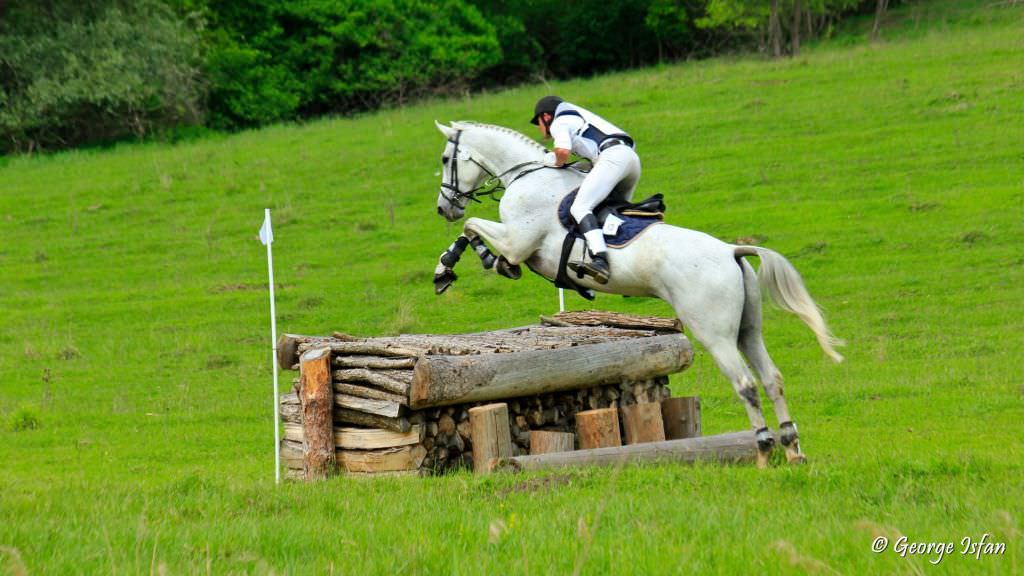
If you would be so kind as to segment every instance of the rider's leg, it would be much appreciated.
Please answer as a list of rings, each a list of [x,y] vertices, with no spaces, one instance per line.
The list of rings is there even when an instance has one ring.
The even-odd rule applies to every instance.
[[[607,283],[610,271],[607,259],[607,248],[602,231],[597,224],[593,209],[608,197],[609,193],[625,179],[633,180],[634,187],[637,176],[633,172],[633,167],[630,156],[636,157],[631,149],[622,146],[610,148],[602,153],[591,171],[584,180],[570,209],[570,213],[577,223],[586,240],[590,261],[585,260],[569,264],[571,269],[594,277],[595,281],[602,284]],[[623,148],[622,154],[614,148]]]
[[[639,181],[641,173],[641,165],[640,160],[635,151],[623,146],[617,146],[614,153],[623,156],[621,160],[625,165],[624,174],[618,184],[613,188],[612,195],[627,202],[631,202],[635,190]],[[608,149],[604,154],[612,151],[612,149]]]

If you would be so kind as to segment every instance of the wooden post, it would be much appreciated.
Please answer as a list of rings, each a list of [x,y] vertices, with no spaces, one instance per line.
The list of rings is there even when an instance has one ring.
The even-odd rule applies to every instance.
[[[619,427],[618,409],[614,408],[607,408],[578,412],[576,415],[577,431],[581,450],[589,449],[621,446],[621,437]]]
[[[303,467],[306,480],[313,480],[326,478],[338,471],[335,452],[332,414],[333,398],[330,367],[330,350],[322,348],[308,351],[300,357],[300,393],[303,415]]]
[[[677,397],[666,399],[661,403],[662,415],[666,439],[671,440],[677,439],[698,437],[702,435],[699,397]]]
[[[662,411],[660,403],[644,403],[625,406],[621,408],[626,445],[650,442],[664,441],[666,437],[662,417]]]
[[[490,473],[498,459],[512,457],[512,447],[507,405],[503,403],[497,403],[472,408],[468,410],[471,425],[472,451],[474,472],[480,474]]]
[[[530,431],[530,455],[574,451],[575,435],[570,432],[542,431]]]

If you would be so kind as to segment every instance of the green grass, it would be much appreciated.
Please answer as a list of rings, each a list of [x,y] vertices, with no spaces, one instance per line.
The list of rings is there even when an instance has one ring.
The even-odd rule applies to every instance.
[[[983,1],[916,4],[894,12],[882,43],[865,42],[862,27],[786,61],[737,58],[691,63],[424,104],[351,119],[327,120],[172,145],[146,144],[0,161],[0,574],[193,573],[427,574],[618,573],[949,573],[1016,574],[1022,572],[1024,384],[1019,355],[1024,346],[1024,11]],[[432,120],[471,119],[514,127],[533,135],[526,119],[536,97],[555,91],[606,115],[636,135],[645,169],[638,194],[666,192],[670,221],[730,240],[752,236],[791,258],[847,346],[845,364],[830,364],[800,321],[769,307],[764,324],[769,348],[786,378],[789,401],[811,463],[804,467],[660,466],[521,476],[356,480],[273,487],[269,333],[265,251],[256,238],[264,206],[274,209],[279,330],[313,334],[477,331],[527,324],[557,309],[557,291],[537,276],[510,283],[463,261],[459,283],[439,298],[429,283],[436,258],[460,230],[434,215],[443,140]],[[693,369],[672,378],[675,393],[702,395],[707,434],[749,427],[742,407],[707,355],[699,351]],[[1004,555],[975,559],[954,554],[935,567],[927,559],[869,552],[873,536],[897,531],[918,542],[954,541],[987,533],[1007,545]],[[668,315],[668,306],[655,300],[600,296],[595,306],[623,312]],[[494,204],[470,213],[495,218]],[[569,295],[572,310],[592,306]]]

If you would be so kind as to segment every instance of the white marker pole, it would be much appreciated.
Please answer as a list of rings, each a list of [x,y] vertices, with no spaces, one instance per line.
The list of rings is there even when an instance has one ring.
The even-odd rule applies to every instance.
[[[564,295],[564,290],[563,288],[559,288],[559,309],[560,313],[565,311]]]
[[[273,382],[275,468],[275,484],[280,484],[280,457],[279,424],[280,420],[278,400],[279,394],[277,352],[276,317],[272,250],[273,234],[271,224],[270,210],[268,207],[265,211],[265,219],[259,233],[261,242],[267,246],[271,323]]]

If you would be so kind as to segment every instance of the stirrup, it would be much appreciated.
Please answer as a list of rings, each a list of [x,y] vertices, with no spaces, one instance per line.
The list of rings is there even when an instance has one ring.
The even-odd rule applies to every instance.
[[[608,283],[610,275],[610,269],[605,257],[600,255],[592,255],[590,261],[582,260],[568,263],[568,267],[580,278],[586,275],[593,277],[594,281],[603,285]]]

